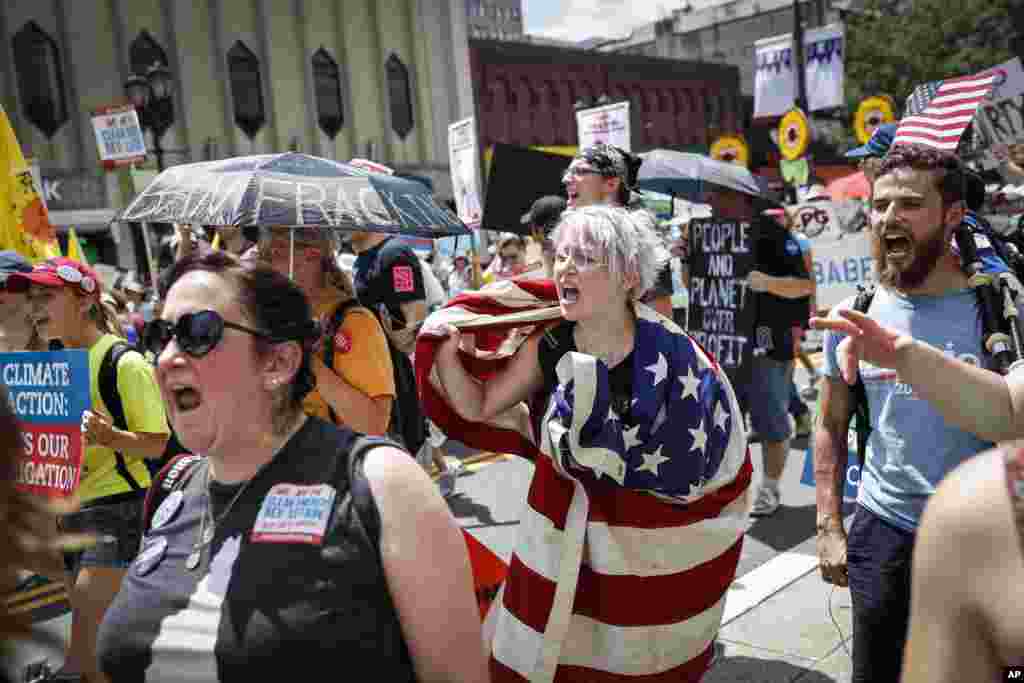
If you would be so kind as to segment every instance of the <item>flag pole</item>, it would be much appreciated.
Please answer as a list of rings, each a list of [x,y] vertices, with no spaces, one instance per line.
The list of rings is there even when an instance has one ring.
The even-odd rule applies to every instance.
[[[157,271],[152,249],[151,244],[151,239],[149,233],[149,223],[144,222],[140,224],[142,233],[152,285],[155,291],[158,286],[158,282]]]

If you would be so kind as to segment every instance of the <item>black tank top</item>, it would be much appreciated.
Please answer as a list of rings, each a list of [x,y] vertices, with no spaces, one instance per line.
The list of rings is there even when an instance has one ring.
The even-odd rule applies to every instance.
[[[415,681],[414,671],[382,567],[379,550],[353,503],[347,465],[353,433],[311,417],[275,458],[252,481],[216,527],[214,538],[194,571],[186,566],[199,532],[200,520],[209,494],[214,518],[219,518],[241,488],[211,483],[207,494],[206,461],[195,464],[178,503],[171,503],[172,492],[154,514],[139,555],[127,572],[120,591],[101,624],[97,652],[103,670],[112,681],[215,681],[292,680],[349,675],[345,672],[368,671],[379,681]],[[321,519],[311,528],[302,526],[304,519]]]

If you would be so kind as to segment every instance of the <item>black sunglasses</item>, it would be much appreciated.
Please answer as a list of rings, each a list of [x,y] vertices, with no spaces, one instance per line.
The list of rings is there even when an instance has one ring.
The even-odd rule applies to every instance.
[[[186,353],[195,358],[203,357],[216,347],[223,337],[226,328],[242,331],[257,337],[277,342],[276,337],[264,332],[226,321],[216,311],[208,310],[198,312],[183,314],[176,323],[160,319],[147,322],[144,328],[142,340],[144,349],[153,353],[155,357],[159,356],[173,338],[177,338],[179,347]]]

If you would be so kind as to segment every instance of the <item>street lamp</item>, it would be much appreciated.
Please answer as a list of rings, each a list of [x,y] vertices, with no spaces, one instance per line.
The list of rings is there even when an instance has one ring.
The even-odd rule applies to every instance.
[[[174,121],[173,96],[173,82],[172,75],[166,67],[158,63],[150,67],[145,76],[134,74],[124,83],[124,89],[127,97],[137,110],[141,126],[152,131],[154,139],[154,151],[158,170],[162,172],[164,150],[161,144],[161,139]]]

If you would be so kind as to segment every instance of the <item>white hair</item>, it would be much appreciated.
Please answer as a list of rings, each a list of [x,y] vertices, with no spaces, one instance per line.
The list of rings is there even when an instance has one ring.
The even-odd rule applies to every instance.
[[[551,236],[554,244],[558,245],[566,228],[573,228],[575,245],[585,251],[608,261],[610,273],[621,277],[630,272],[637,276],[638,284],[632,293],[633,299],[638,299],[654,285],[659,268],[663,265],[661,254],[661,240],[655,229],[655,220],[652,214],[645,210],[632,211],[622,207],[603,205],[592,205],[565,211]]]

